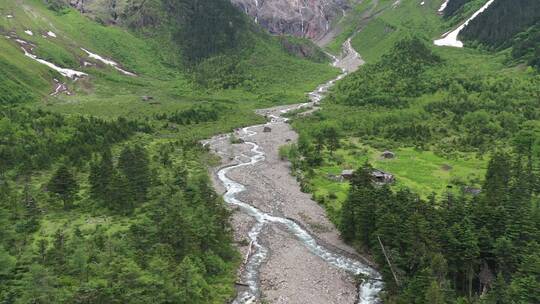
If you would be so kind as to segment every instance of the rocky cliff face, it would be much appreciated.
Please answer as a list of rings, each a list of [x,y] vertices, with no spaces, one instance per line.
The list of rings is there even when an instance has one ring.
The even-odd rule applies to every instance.
[[[250,16],[258,23],[265,28],[272,34],[286,34],[313,39],[317,39],[323,35],[328,31],[333,20],[342,16],[349,7],[347,0],[230,0],[233,4]]]
[[[346,10],[350,8],[349,3],[362,1],[360,0],[318,0],[229,0],[238,8],[249,16],[272,34],[288,34],[299,37],[309,38],[315,40],[325,34],[329,30],[330,26],[335,19],[343,16]],[[72,6],[84,13],[105,23],[117,23],[122,22],[122,15],[129,5],[138,5],[142,3],[146,5],[150,2],[160,2],[155,0],[151,1],[135,0],[136,1],[120,0],[65,0]]]
[[[127,0],[66,0],[71,6],[75,8],[81,12],[102,22],[109,24],[118,22],[121,14],[125,11],[129,4]]]

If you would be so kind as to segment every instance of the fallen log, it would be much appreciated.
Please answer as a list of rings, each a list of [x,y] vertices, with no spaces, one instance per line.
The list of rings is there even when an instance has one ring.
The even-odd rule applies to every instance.
[[[244,264],[248,264],[247,263],[251,254],[253,244],[253,240],[251,240],[248,248],[248,251],[245,258],[244,263]]]

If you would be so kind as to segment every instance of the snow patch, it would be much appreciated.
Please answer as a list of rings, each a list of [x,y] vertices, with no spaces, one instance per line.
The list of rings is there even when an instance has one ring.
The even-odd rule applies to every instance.
[[[27,35],[32,36],[33,36],[33,32],[29,30],[26,30],[24,31]]]
[[[54,32],[50,31],[48,31],[47,34],[50,38],[51,37],[56,38],[57,36]]]
[[[440,13],[442,13],[446,8],[450,0],[445,0],[444,4],[443,2],[442,4],[438,11]]]
[[[128,71],[124,70],[117,65],[119,64],[114,61],[105,58],[97,54],[91,52],[83,48],[81,48],[89,57],[102,62],[107,65],[109,65],[116,69],[118,71],[126,75],[131,76],[137,76],[137,75]]]
[[[58,67],[58,66],[54,64],[39,58],[37,56],[30,53],[23,47],[20,48],[24,51],[25,56],[26,56],[42,64],[47,66],[52,69],[56,71],[65,77],[71,78],[74,79],[80,78],[87,75],[86,73],[65,68]]]
[[[464,44],[458,38],[459,33],[474,19],[480,14],[486,10],[495,0],[489,0],[486,4],[477,11],[468,19],[456,29],[450,32],[445,35],[440,39],[434,41],[434,44],[438,46],[446,46],[462,48]]]

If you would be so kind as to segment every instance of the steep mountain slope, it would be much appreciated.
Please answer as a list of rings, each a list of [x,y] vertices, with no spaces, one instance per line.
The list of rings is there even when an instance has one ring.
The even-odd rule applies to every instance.
[[[271,33],[279,35],[285,34],[312,39],[319,37],[328,31],[332,23],[343,15],[346,10],[350,8],[349,1],[345,0],[304,0],[300,1],[296,0],[230,0],[235,6]],[[134,3],[127,0],[119,0],[112,2],[109,0],[69,0],[69,4],[84,13],[96,19],[108,24],[121,24],[125,22],[127,16],[125,14],[127,8],[134,6]],[[216,3],[212,1],[204,1],[198,3],[203,6],[210,3]]]
[[[441,7],[442,11],[442,13],[445,17],[449,17],[454,15],[455,14],[460,10],[462,10],[464,5],[473,0],[447,0],[449,1],[445,1],[446,5],[447,6]]]
[[[513,47],[512,56],[516,59],[526,62],[532,66],[539,67],[538,58],[540,55],[540,37],[537,32],[540,27],[540,2],[533,0],[520,0],[514,1],[500,0],[494,2],[492,6],[481,15],[470,23],[461,34],[464,40],[473,43],[478,43],[487,47],[498,50]]]
[[[296,0],[230,0],[233,4],[250,16],[263,27],[273,34],[286,34],[313,39],[317,39],[329,31],[333,22],[344,14],[346,10],[350,8],[349,4],[347,0],[304,0],[300,1]]]
[[[475,40],[495,48],[502,48],[510,46],[515,35],[528,29],[535,24],[540,24],[540,2],[533,0],[497,0],[485,12],[471,22],[460,35],[466,40]]]
[[[283,49],[280,42],[256,28],[226,1],[220,0],[205,2],[203,7],[190,7],[195,1],[155,1],[132,2],[118,18],[120,26],[99,24],[66,5],[52,6],[49,2],[49,9],[39,0],[26,0],[21,5],[15,0],[0,3],[0,30],[3,34],[0,43],[3,51],[0,55],[3,65],[19,72],[2,74],[2,80],[11,88],[18,89],[3,97],[8,102],[22,101],[24,96],[37,98],[56,92],[55,78],[71,92],[71,97],[64,94],[55,99],[87,101],[83,103],[78,102],[52,103],[61,107],[86,107],[94,113],[96,108],[87,102],[118,101],[110,104],[123,105],[140,99],[142,95],[151,95],[160,99],[161,106],[148,108],[152,111],[169,106],[183,107],[173,100],[183,99],[218,98],[239,95],[248,100],[264,94],[266,101],[277,100],[284,102],[302,99],[304,92],[337,73],[326,62],[316,63],[296,57]],[[25,55],[21,46],[26,46],[27,53],[62,68],[67,68],[89,74],[78,82],[68,80],[41,63]],[[117,67],[138,76],[122,74]],[[127,109],[121,105],[118,113],[122,113]],[[110,62],[118,63],[115,68]],[[192,16],[201,17],[195,21]],[[26,74],[31,77],[19,77]]]
[[[353,38],[352,43],[353,47],[358,51],[367,62],[375,62],[380,59],[383,54],[391,49],[396,42],[402,38],[414,35],[419,35],[430,36],[435,35],[441,29],[442,25],[441,19],[437,14],[441,1],[419,1],[413,0],[399,1],[383,0],[377,1],[367,1],[376,6],[372,10],[377,14],[370,19],[360,32]]]

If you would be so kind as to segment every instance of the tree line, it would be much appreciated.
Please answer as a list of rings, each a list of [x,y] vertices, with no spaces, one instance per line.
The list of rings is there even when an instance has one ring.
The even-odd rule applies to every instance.
[[[334,123],[340,132],[369,141],[378,142],[380,146],[410,145],[420,147],[433,147],[445,153],[452,150],[485,152],[502,142],[519,141],[528,134],[536,134],[540,129],[536,122],[540,117],[538,106],[538,88],[540,78],[533,75],[525,77],[480,71],[463,71],[463,67],[444,60],[432,52],[423,40],[416,38],[406,38],[398,43],[380,62],[366,65],[360,70],[352,74],[339,83],[329,96],[326,107],[332,109],[302,120],[311,124]]]
[[[220,117],[226,110],[225,106],[221,105],[217,103],[213,103],[210,105],[197,105],[185,110],[177,110],[171,113],[163,113],[154,115],[154,118],[158,120],[163,120],[180,125],[187,125],[196,124],[200,123],[207,122],[217,121]]]
[[[540,281],[540,209],[538,204],[540,172],[538,165],[538,155],[534,161],[530,150],[512,155],[501,152],[494,155],[489,164],[481,194],[477,196],[456,196],[449,194],[439,201],[433,196],[425,201],[407,189],[394,192],[387,187],[374,186],[371,175],[372,169],[368,163],[354,172],[347,200],[342,207],[340,229],[345,240],[354,243],[372,253],[381,270],[386,282],[386,303],[477,303],[496,304],[519,303],[538,303],[540,299],[539,285]],[[392,267],[386,261],[381,246],[387,251]],[[396,273],[397,281],[392,273]]]
[[[98,118],[76,115],[68,116],[41,110],[35,110],[13,107],[0,108],[0,175],[14,168],[20,172],[28,172],[34,170],[46,169],[60,158],[80,166],[95,153],[107,148],[128,138],[136,132],[150,132],[150,127],[146,124],[128,120],[122,117],[109,121]]]

